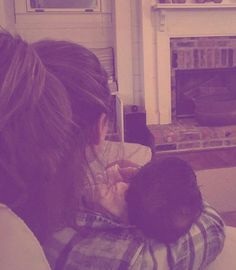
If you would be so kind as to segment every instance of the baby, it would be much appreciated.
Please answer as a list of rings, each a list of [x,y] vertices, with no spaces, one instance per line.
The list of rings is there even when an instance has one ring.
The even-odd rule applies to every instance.
[[[169,243],[174,242],[180,237],[187,232],[202,212],[203,206],[202,197],[198,187],[195,173],[188,163],[178,158],[172,157],[160,160],[154,159],[138,170],[136,174],[130,178],[128,183],[122,181],[115,183],[110,187],[104,186],[100,190],[100,204],[107,210],[114,215],[122,219],[128,218],[130,224],[134,225],[141,230],[145,235],[157,240],[162,243]],[[119,171],[118,167],[112,169]]]

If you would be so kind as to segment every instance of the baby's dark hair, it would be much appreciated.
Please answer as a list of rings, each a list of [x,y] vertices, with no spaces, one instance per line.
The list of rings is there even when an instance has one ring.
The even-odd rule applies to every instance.
[[[163,243],[169,243],[174,242],[189,230],[191,226],[196,220],[200,214],[203,208],[202,197],[198,187],[195,173],[189,164],[183,160],[175,157],[169,157],[171,158],[159,159],[154,159],[140,169],[138,173],[130,180],[130,185],[126,195],[128,215],[130,223],[137,226],[147,236],[155,239]]]

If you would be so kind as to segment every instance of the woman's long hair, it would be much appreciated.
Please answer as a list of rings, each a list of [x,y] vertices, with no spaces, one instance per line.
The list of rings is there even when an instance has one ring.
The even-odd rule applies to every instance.
[[[0,32],[0,201],[8,205],[25,220],[38,237],[42,240],[48,231],[53,230],[59,224],[71,222],[81,202],[86,182],[86,176],[87,164],[85,151],[88,146],[93,146],[99,142],[98,122],[101,114],[109,112],[110,94],[107,84],[107,76],[95,55],[85,48],[77,44],[64,41],[45,40],[29,44],[18,36],[14,37],[6,32]]]

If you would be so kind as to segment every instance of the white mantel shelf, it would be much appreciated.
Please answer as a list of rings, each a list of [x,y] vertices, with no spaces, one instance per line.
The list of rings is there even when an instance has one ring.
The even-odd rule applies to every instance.
[[[159,3],[152,6],[152,10],[156,10],[169,9],[232,9],[232,8],[236,9],[236,4],[214,4],[210,3],[202,4],[190,4],[182,3],[184,4],[179,3],[173,4],[163,4]]]

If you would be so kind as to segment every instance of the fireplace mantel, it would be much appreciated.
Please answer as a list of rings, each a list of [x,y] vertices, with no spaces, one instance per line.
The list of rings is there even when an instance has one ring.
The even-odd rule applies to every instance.
[[[146,5],[142,14],[143,24],[143,51],[144,73],[144,93],[148,124],[167,124],[171,123],[171,78],[170,39],[177,37],[196,37],[219,36],[236,36],[236,4],[219,4],[207,3],[205,4],[156,4],[149,7],[149,13]],[[150,82],[150,78],[155,80],[155,82]],[[150,73],[155,69],[151,78]],[[146,50],[153,51],[147,54]],[[153,43],[152,47],[148,45]]]
[[[152,6],[152,8],[155,12],[155,10],[166,9],[229,9],[236,8],[236,4],[217,4],[208,2],[208,3],[201,4],[187,3],[182,4],[180,3],[172,4],[158,3]]]

